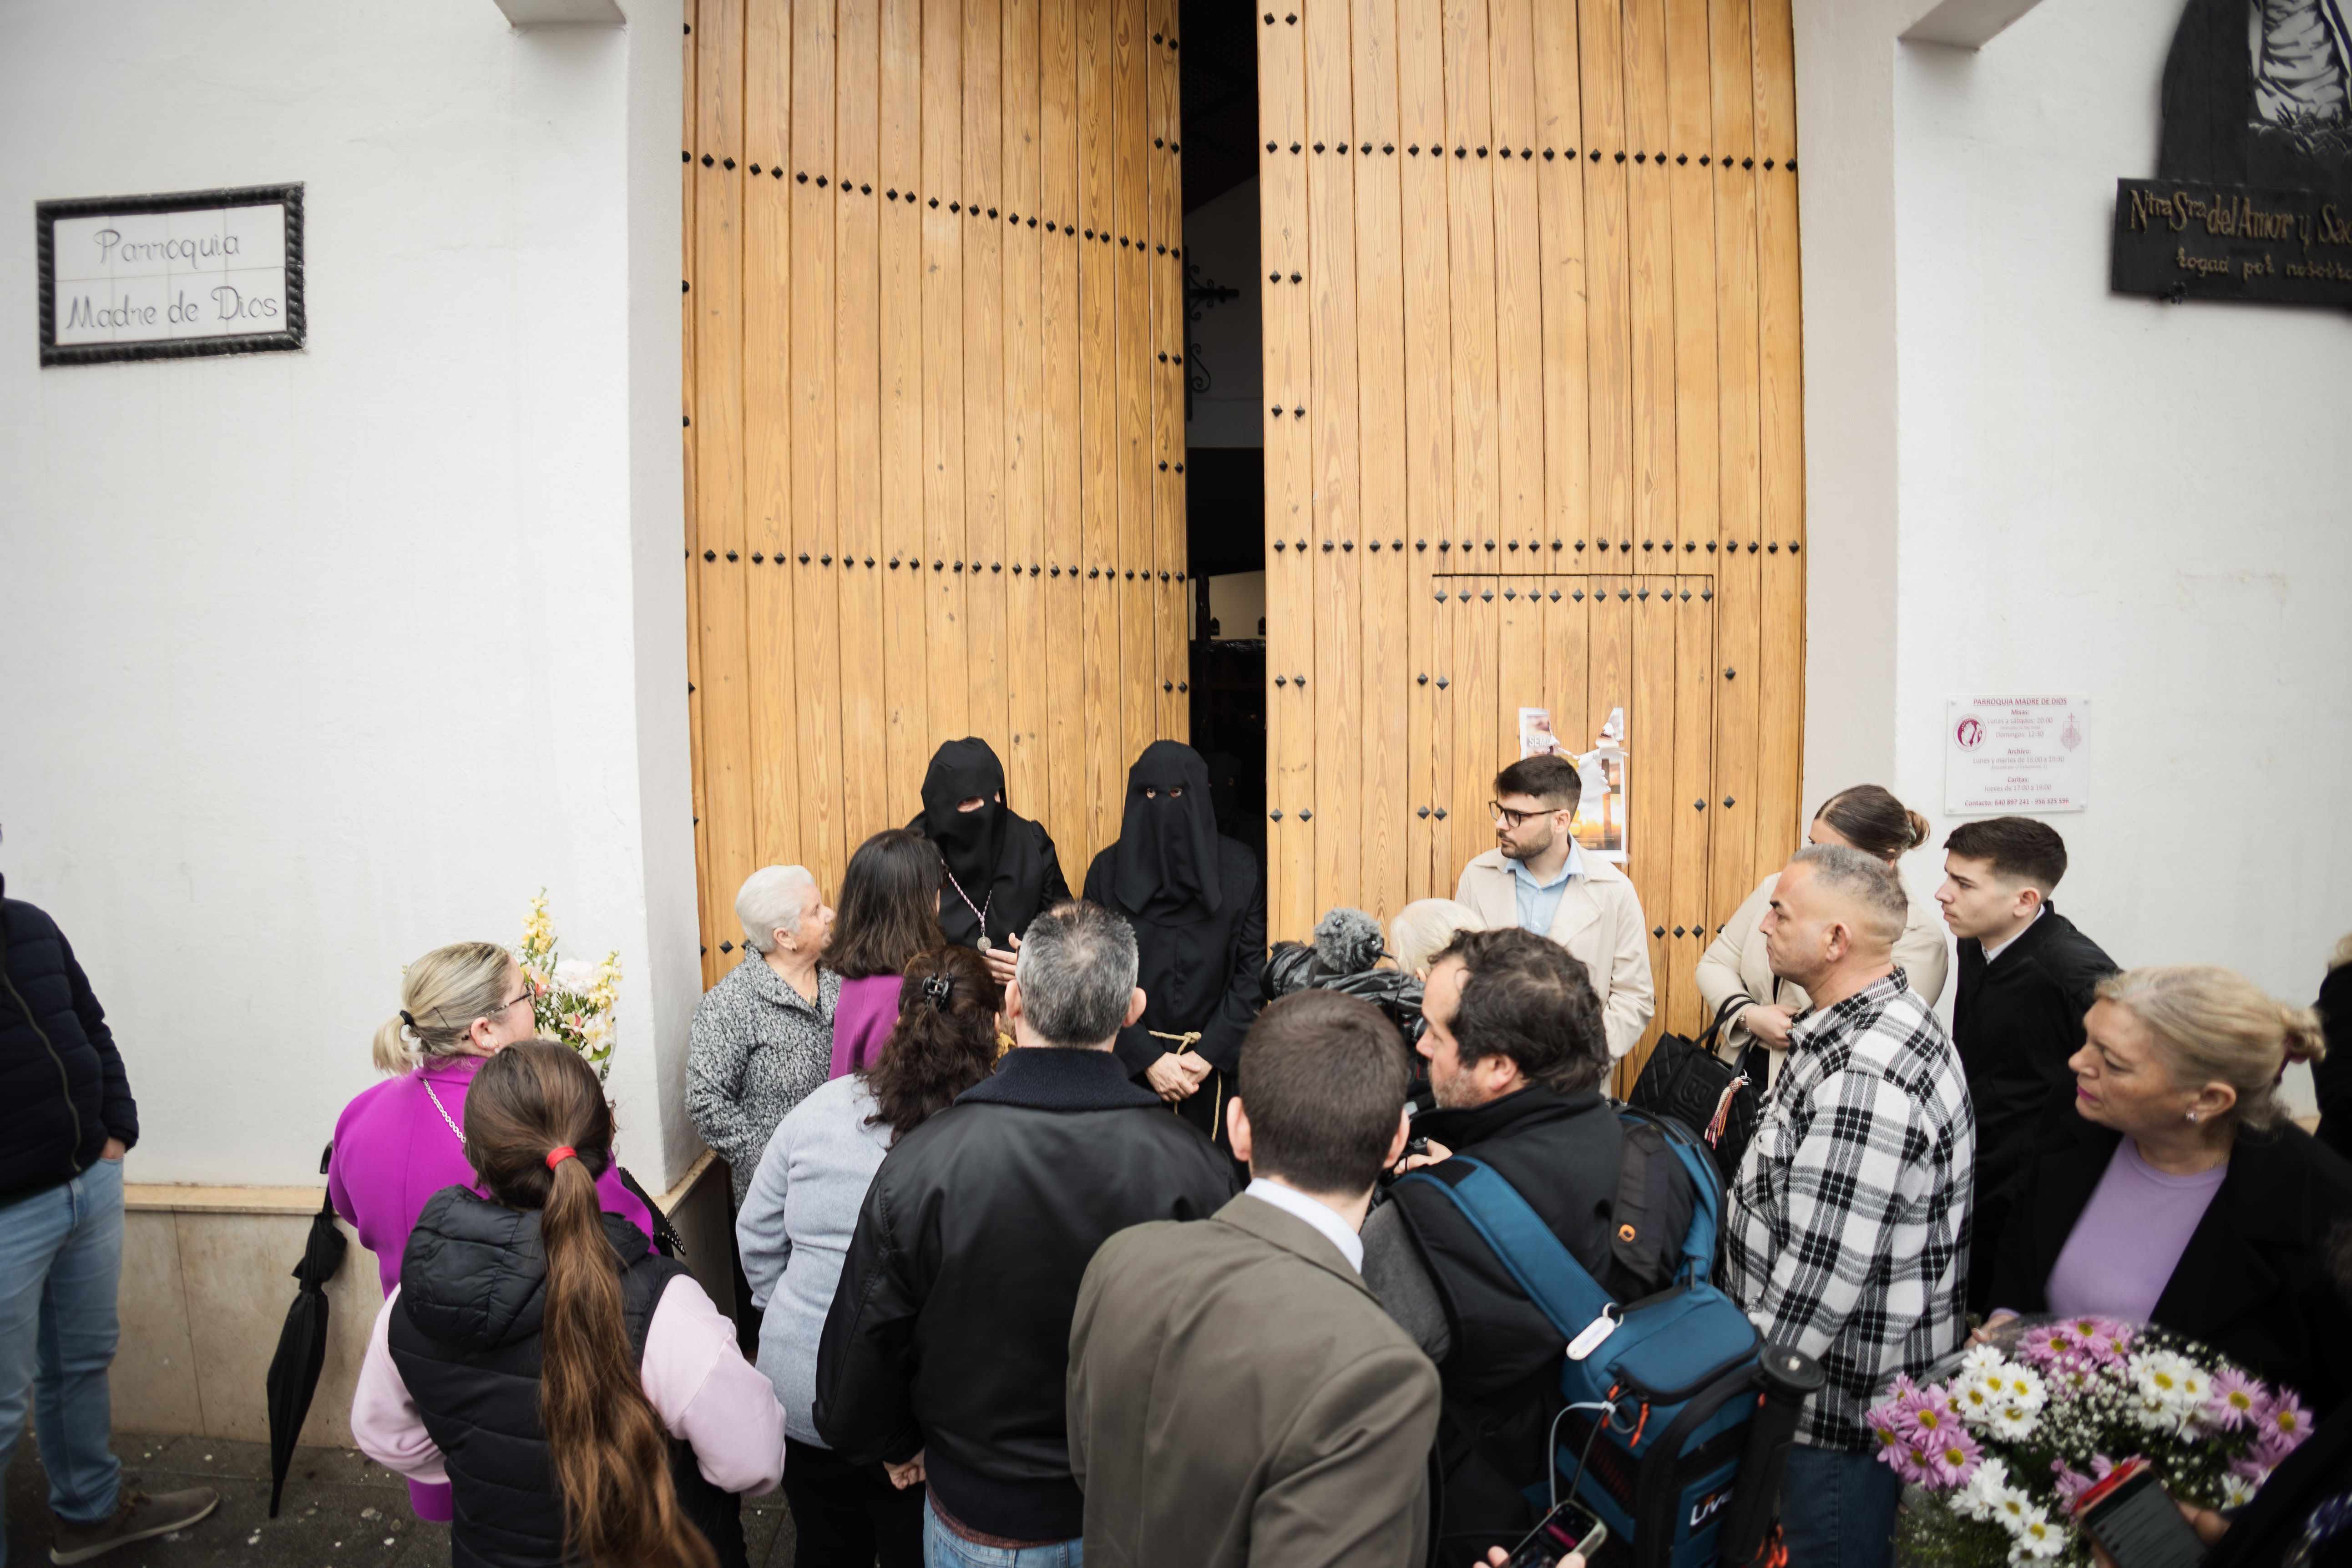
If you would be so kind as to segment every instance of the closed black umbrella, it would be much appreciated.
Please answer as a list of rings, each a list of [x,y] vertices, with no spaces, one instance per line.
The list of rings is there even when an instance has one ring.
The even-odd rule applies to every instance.
[[[275,1519],[296,1444],[315,1393],[325,1354],[331,1305],[324,1289],[341,1266],[349,1244],[337,1226],[331,1197],[324,1201],[310,1229],[303,1257],[292,1273],[299,1285],[267,1375],[272,1478],[268,1516]],[[327,1171],[331,1155],[331,1144],[321,1158],[321,1174]]]

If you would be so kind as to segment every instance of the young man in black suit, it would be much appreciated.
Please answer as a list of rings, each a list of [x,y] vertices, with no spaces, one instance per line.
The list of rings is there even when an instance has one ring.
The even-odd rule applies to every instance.
[[[2065,847],[2058,832],[2034,819],[2011,816],[1965,823],[1947,838],[1947,877],[1936,896],[1958,945],[1953,1036],[1965,1072],[1977,1125],[1976,1187],[1968,1296],[1971,1310],[1989,1310],[1993,1265],[2016,1189],[2042,1142],[2069,1128],[2074,1080],[2067,1061],[2084,1043],[2084,1019],[2099,981],[2119,966],[2054,909],[2049,898],[2068,866]]]

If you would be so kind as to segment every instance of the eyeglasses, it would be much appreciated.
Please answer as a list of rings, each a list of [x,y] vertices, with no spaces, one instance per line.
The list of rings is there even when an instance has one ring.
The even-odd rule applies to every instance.
[[[527,983],[526,989],[523,994],[502,1004],[499,1011],[502,1013],[520,1004],[536,1002],[536,987]]]
[[[1516,811],[1501,807],[1497,802],[1490,800],[1488,804],[1491,819],[1498,826],[1514,830],[1528,820],[1551,815],[1549,808],[1532,811]]]

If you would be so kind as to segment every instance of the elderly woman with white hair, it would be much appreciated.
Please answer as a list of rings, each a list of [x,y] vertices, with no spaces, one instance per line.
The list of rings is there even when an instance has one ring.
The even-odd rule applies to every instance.
[[[729,1162],[736,1200],[740,1205],[772,1133],[787,1112],[826,1079],[841,977],[817,962],[831,933],[834,918],[810,872],[799,866],[768,867],[751,873],[737,895],[734,907],[745,936],[741,962],[700,999],[694,1015],[688,1066],[687,1110],[707,1142]]]

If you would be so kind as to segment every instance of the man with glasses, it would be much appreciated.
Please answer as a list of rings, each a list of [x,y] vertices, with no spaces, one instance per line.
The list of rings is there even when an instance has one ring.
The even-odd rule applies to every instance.
[[[1612,864],[1581,854],[1570,829],[1580,797],[1581,781],[1574,762],[1556,754],[1522,758],[1496,774],[1489,810],[1496,830],[1497,847],[1474,858],[1461,874],[1455,897],[1497,929],[1515,925],[1559,943],[1583,963],[1602,1009],[1611,1058],[1624,1058],[1645,1030],[1654,1006],[1644,918],[1633,885]]]

